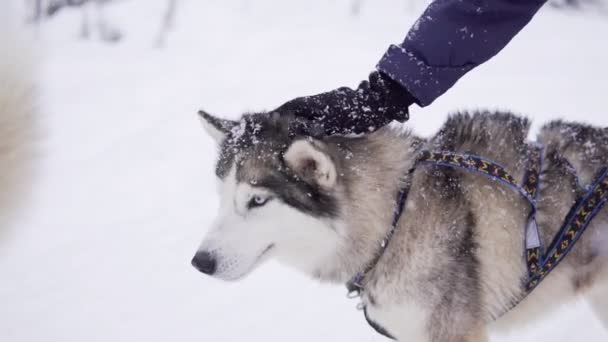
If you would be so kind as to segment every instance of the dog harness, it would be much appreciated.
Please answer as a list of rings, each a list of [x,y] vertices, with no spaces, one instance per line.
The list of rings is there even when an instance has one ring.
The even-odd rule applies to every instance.
[[[445,151],[420,151],[410,175],[418,166],[430,165],[454,168],[482,175],[503,184],[517,192],[530,204],[530,211],[525,228],[525,256],[528,273],[528,278],[525,285],[525,293],[520,302],[538,286],[546,277],[568,254],[594,218],[608,201],[608,168],[603,168],[590,186],[583,186],[574,172],[574,167],[569,167],[575,176],[583,194],[577,199],[567,215],[562,226],[544,253],[536,218],[542,161],[542,147],[530,145],[528,149],[528,158],[523,181],[520,185],[500,164],[482,157],[470,154]],[[395,232],[406,201],[409,187],[405,187],[399,191],[391,227],[388,233],[381,243],[379,251],[372,261],[364,270],[353,277],[346,285],[349,292],[348,298],[358,298],[364,289],[363,282],[368,273],[374,268],[383,254]],[[385,336],[394,339],[385,329],[369,319],[364,305],[359,305],[364,312],[366,320],[376,331]]]

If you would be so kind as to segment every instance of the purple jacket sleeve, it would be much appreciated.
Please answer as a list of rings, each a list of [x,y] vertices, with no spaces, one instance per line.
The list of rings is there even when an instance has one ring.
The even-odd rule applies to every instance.
[[[424,106],[428,105],[454,85],[464,74],[493,57],[529,22],[546,0],[434,0],[410,30],[402,44],[391,46],[379,62],[377,69],[405,87],[418,101],[419,105]]]

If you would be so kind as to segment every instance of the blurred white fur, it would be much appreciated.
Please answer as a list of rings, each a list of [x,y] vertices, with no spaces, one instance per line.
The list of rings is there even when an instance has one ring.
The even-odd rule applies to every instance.
[[[8,219],[15,213],[27,192],[28,186],[31,182],[33,149],[33,142],[35,135],[35,86],[33,65],[32,42],[18,13],[16,3],[11,1],[2,5],[4,10],[0,12],[0,159],[0,213],[0,234],[8,223]]]

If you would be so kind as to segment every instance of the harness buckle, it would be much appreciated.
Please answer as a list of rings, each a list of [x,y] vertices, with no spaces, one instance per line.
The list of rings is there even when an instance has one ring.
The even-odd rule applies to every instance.
[[[349,299],[352,299],[360,297],[363,287],[361,284],[362,279],[362,275],[359,273],[350,281],[346,284],[347,292],[347,296],[345,296]]]
[[[541,244],[540,238],[539,234],[538,225],[535,218],[533,217],[529,219],[526,229],[526,249],[540,248]]]
[[[348,292],[346,296],[349,299],[355,299],[360,297],[360,291],[359,289],[355,289]]]

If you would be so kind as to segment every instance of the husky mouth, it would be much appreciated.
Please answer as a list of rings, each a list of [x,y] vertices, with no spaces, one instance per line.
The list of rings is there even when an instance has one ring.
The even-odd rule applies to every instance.
[[[260,265],[266,258],[268,254],[275,246],[274,244],[271,244],[263,250],[255,259],[249,268],[245,273],[240,275],[233,278],[225,278],[225,280],[236,281],[243,279],[245,277]]]
[[[266,255],[269,252],[275,247],[274,243],[272,243],[261,252],[256,259],[253,264],[253,267],[255,267],[260,263],[261,263],[263,259]]]

